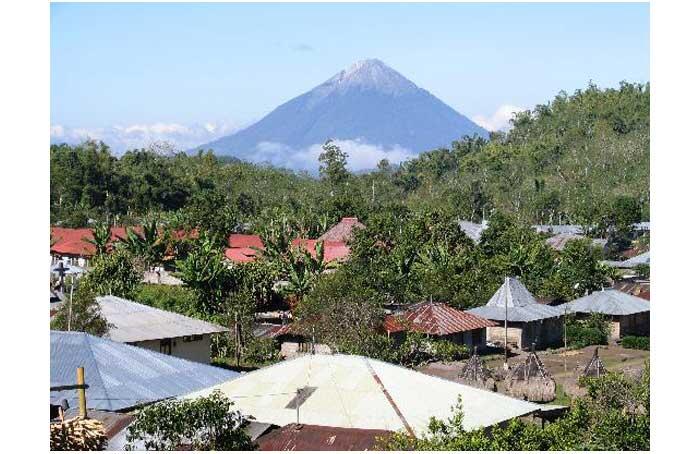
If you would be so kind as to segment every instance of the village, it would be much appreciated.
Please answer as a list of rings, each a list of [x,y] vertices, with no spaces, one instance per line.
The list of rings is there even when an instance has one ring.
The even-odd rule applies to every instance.
[[[51,446],[82,446],[86,449],[174,449],[140,427],[139,416],[149,408],[206,398],[231,402],[230,413],[245,435],[247,450],[373,450],[396,446],[386,443],[397,433],[416,438],[429,430],[432,418],[448,420],[459,402],[464,408],[462,429],[472,431],[505,426],[517,419],[545,427],[566,415],[573,400],[586,395],[585,378],[619,374],[639,382],[649,363],[650,292],[648,239],[651,224],[641,221],[628,229],[633,244],[620,260],[603,260],[598,252],[593,267],[608,270],[604,284],[568,298],[537,299],[520,275],[503,275],[500,286],[479,304],[461,305],[434,295],[417,302],[388,301],[381,309],[380,322],[372,324],[373,334],[364,336],[400,353],[389,356],[345,345],[330,323],[359,323],[357,312],[340,319],[304,308],[309,291],[284,291],[305,286],[292,278],[271,283],[269,291],[285,298],[248,297],[249,316],[242,310],[225,319],[201,319],[182,310],[158,308],[151,299],[118,296],[121,290],[114,284],[104,287],[90,279],[110,280],[124,270],[104,266],[105,258],[127,252],[140,257],[139,286],[168,292],[197,285],[170,258],[190,242],[189,256],[208,243],[196,230],[169,232],[155,224],[132,227],[51,228],[50,306],[51,330]],[[267,234],[232,233],[213,256],[226,270],[271,261],[274,254],[292,257],[298,274],[337,275],[351,263],[369,229],[358,217],[343,217],[315,239]],[[529,235],[555,255],[576,247],[599,252],[606,248],[607,239],[587,236],[590,230],[580,225],[531,225]],[[466,244],[477,245],[490,235],[491,222],[454,221],[450,225]],[[82,286],[99,288],[87,310],[76,298]],[[101,336],[81,331],[98,316],[105,320]],[[197,449],[192,434],[177,440],[181,447]],[[346,310],[363,312],[363,308],[348,301]],[[153,255],[149,245],[160,245],[160,255]],[[199,284],[212,277],[199,272]],[[210,291],[207,298],[229,298]]]

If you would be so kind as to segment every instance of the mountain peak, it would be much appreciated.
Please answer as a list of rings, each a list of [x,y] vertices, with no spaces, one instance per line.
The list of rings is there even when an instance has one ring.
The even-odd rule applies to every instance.
[[[375,90],[395,96],[419,89],[418,87],[399,73],[378,59],[366,59],[355,62],[346,69],[338,73],[319,87],[316,87],[325,95],[335,91],[343,92],[352,88],[364,90]]]

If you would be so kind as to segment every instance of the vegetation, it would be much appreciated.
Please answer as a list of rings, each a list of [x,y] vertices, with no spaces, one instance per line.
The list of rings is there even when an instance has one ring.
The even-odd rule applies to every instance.
[[[461,399],[453,409],[453,415],[444,421],[432,418],[427,433],[414,437],[402,432],[391,436],[380,444],[380,448],[386,450],[425,450],[456,451],[489,450],[523,451],[542,450],[650,450],[650,406],[649,367],[647,363],[640,380],[629,378],[620,373],[609,373],[598,378],[585,378],[584,383],[587,389],[587,396],[575,399],[567,415],[543,427],[514,418],[506,427],[494,427],[488,432],[482,430],[468,431],[463,428],[464,411]]]
[[[641,350],[650,350],[650,340],[648,336],[629,336],[624,336],[621,343],[624,348],[634,349]]]
[[[595,313],[589,315],[585,318],[576,320],[573,315],[567,315],[566,319],[567,341],[569,348],[578,349],[591,345],[606,345],[608,342],[608,337],[611,329],[609,320],[605,315]]]
[[[136,417],[127,430],[127,441],[126,450],[134,450],[139,448],[139,443],[143,443],[145,449],[162,451],[169,450],[252,450],[252,442],[243,428],[245,422],[243,416],[237,411],[232,411],[233,402],[216,390],[208,396],[189,400],[170,399],[150,405],[138,410]]]
[[[134,257],[125,251],[119,248],[111,253],[98,256],[93,260],[90,270],[80,281],[80,286],[92,294],[100,296],[105,295],[112,295],[129,299],[133,297],[142,279],[142,275],[136,267]]]
[[[91,291],[89,287],[82,286],[73,294],[72,303],[69,299],[61,305],[51,322],[51,329],[63,331],[74,331],[85,332],[100,337],[104,336],[109,330],[109,325],[107,321],[101,313],[99,305],[96,300],[96,294]]]

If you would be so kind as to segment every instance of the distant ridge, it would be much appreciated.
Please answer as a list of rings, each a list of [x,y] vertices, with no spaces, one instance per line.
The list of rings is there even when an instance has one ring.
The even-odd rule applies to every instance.
[[[284,161],[284,154],[323,143],[328,139],[351,140],[384,148],[397,147],[416,153],[448,145],[465,135],[488,137],[488,132],[379,60],[370,59],[356,62],[317,87],[279,106],[259,121],[247,128],[196,148],[214,150],[217,154],[234,156],[244,160],[278,162]]]

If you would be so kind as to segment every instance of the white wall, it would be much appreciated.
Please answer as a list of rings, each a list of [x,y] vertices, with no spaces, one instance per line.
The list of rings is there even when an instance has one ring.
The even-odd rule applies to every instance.
[[[201,340],[187,342],[181,337],[171,339],[171,355],[181,358],[197,362],[208,364],[211,362],[211,334],[204,334]],[[158,352],[161,352],[161,340],[151,340],[133,343],[134,345]]]

